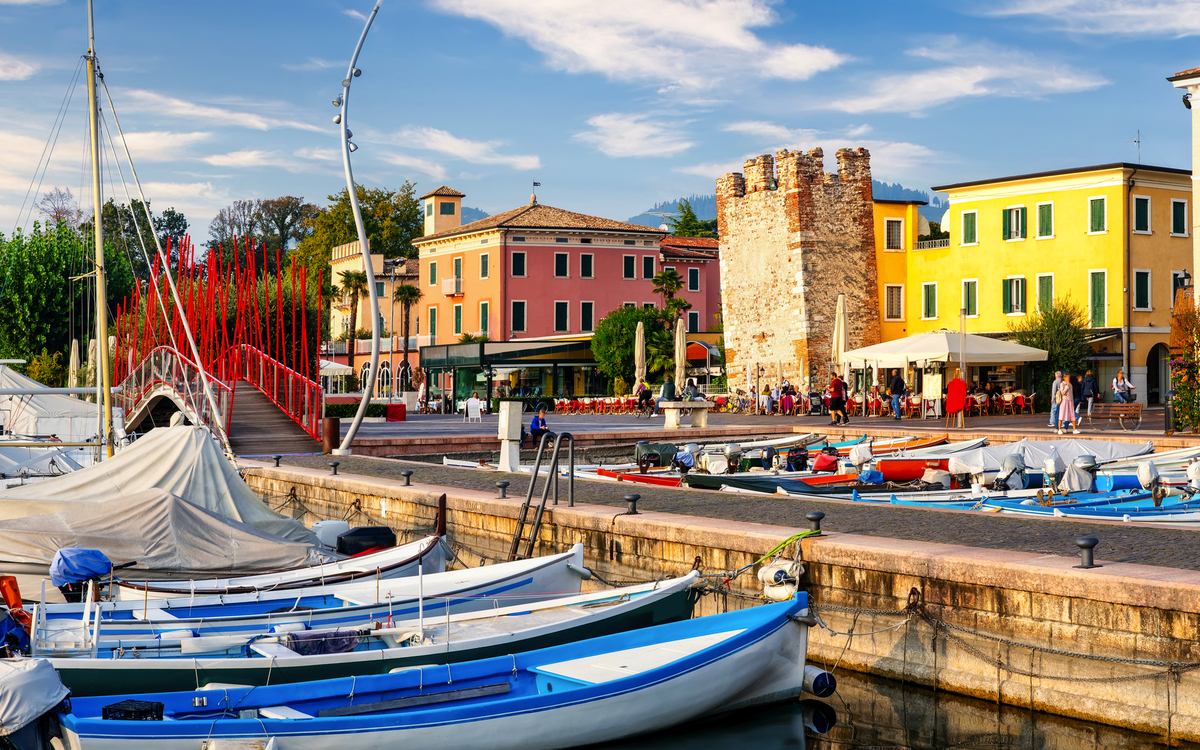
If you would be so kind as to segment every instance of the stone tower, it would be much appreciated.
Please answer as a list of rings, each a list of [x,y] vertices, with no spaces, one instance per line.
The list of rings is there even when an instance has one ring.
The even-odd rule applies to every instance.
[[[805,152],[785,150],[745,161],[744,173],[730,173],[718,179],[716,185],[727,374],[731,388],[746,388],[748,370],[757,364],[766,368],[762,383],[775,383],[780,363],[786,378],[798,386],[811,371],[814,385],[824,385],[830,378],[832,334],[838,293],[847,295],[850,349],[880,342],[870,156],[866,149],[841,149],[836,153],[838,174],[824,174],[822,149]]]

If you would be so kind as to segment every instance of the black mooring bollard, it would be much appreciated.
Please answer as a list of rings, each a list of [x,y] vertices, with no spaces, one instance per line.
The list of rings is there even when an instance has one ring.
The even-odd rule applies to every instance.
[[[280,467],[280,463],[282,458],[282,455],[274,455],[273,457],[274,461],[274,465],[276,468]]]
[[[401,472],[401,474],[404,478],[405,482],[404,486],[411,486],[411,477],[414,472],[411,470],[406,469]]]
[[[628,509],[627,514],[632,515],[638,514],[636,505],[638,500],[640,499],[640,494],[629,494],[624,496],[624,499],[627,503]]]
[[[1101,566],[1094,563],[1093,550],[1098,544],[1098,539],[1094,537],[1079,537],[1075,543],[1080,549],[1080,556],[1081,564],[1074,567],[1085,569],[1096,568]]]
[[[507,499],[507,489],[510,484],[510,482],[502,480],[502,481],[495,482],[499,493],[498,497],[501,499]]]
[[[340,464],[340,462],[334,461],[328,464],[331,468],[331,474],[336,476],[338,473],[338,467]]]
[[[825,513],[818,511],[813,511],[806,514],[806,518],[809,522],[810,530],[818,534],[822,534],[821,527],[821,522],[825,516]]]

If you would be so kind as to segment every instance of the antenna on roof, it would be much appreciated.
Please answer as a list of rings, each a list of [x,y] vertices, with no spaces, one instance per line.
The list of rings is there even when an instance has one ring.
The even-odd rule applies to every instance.
[[[1140,134],[1140,129],[1137,129],[1137,137],[1133,140],[1120,142],[1123,143],[1133,143],[1137,145],[1138,155],[1138,163],[1141,164],[1141,158],[1140,147],[1141,143]]]

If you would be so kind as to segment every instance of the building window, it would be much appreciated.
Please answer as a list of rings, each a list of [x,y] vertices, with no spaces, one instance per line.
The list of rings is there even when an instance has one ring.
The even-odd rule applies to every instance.
[[[462,279],[462,258],[460,257],[458,258],[454,258],[453,261],[454,279]]]
[[[626,308],[636,308],[636,303],[634,302],[625,302],[621,305]]]
[[[628,279],[634,279],[636,276],[636,257],[634,256],[627,255],[623,257],[623,278]]]
[[[1048,238],[1053,238],[1054,234],[1054,214],[1052,201],[1045,203],[1039,203],[1037,206],[1037,236],[1039,239]]]
[[[1134,269],[1134,309],[1137,310],[1147,311],[1151,310],[1151,271],[1143,269],[1142,270]]]
[[[488,244],[489,240],[490,239],[485,237],[480,239],[480,244]]]
[[[569,302],[563,301],[555,301],[555,317],[554,319],[556,332],[569,332]]]
[[[513,238],[512,236],[512,241],[517,242],[525,242],[526,238],[523,236],[514,236]]]
[[[1133,229],[1134,233],[1151,234],[1151,199],[1147,196],[1134,196],[1134,225]]]
[[[384,296],[384,292],[385,282],[378,281],[376,283],[375,281],[376,297],[381,300]]]
[[[1187,215],[1187,200],[1179,199],[1172,199],[1172,236],[1177,236],[1184,237],[1188,236]]]
[[[652,246],[656,243],[655,242],[651,240],[646,240],[644,241],[643,242],[644,246],[648,246],[646,247]]]
[[[1025,239],[1027,231],[1027,211],[1025,207],[1011,207],[1003,210],[1002,215],[1003,239],[1007,241],[1014,240]]]
[[[962,232],[961,245],[974,245],[978,243],[977,230],[977,211],[963,211],[961,215],[962,223]]]
[[[692,311],[688,311],[687,328],[688,332],[693,333],[700,333],[700,316],[698,312]]]
[[[904,250],[903,243],[903,221],[900,219],[885,219],[885,250],[900,251]]]
[[[655,275],[655,258],[652,256],[643,256],[643,279],[652,279]]]
[[[485,334],[489,332],[490,328],[489,320],[490,316],[490,302],[481,302],[479,308],[479,328],[480,332]]]
[[[968,317],[978,317],[978,280],[972,279],[970,280],[964,280],[962,284],[962,306],[965,310]]]
[[[444,216],[451,216],[455,215],[455,204],[452,202],[443,202],[439,204],[439,213]]]
[[[566,237],[556,237],[555,239],[556,243],[566,243],[570,240]]]
[[[643,308],[646,309],[652,309],[656,308],[656,303],[652,302],[647,302],[643,303]]]
[[[1096,233],[1104,233],[1107,231],[1106,208],[1106,197],[1089,198],[1089,234]]]
[[[1026,310],[1026,282],[1024,277],[1011,277],[1002,280],[1002,312],[1007,315],[1017,315],[1024,314]]]
[[[1171,271],[1171,287],[1170,302],[1173,309],[1175,305],[1176,293],[1181,289],[1185,288],[1183,277],[1184,271]]]
[[[429,285],[436,286],[438,282],[437,269],[437,263],[432,261],[429,265]]]
[[[555,277],[563,278],[568,277],[569,269],[569,254],[565,253],[555,253]]]
[[[623,241],[623,244],[627,246],[631,246],[636,244],[636,240],[634,240],[627,239]]]
[[[1037,278],[1037,311],[1040,313],[1047,312],[1053,308],[1054,300],[1054,274],[1039,274]]]
[[[514,252],[512,255],[512,277],[526,277],[526,252]]]
[[[700,289],[700,268],[688,268],[687,289],[690,292],[698,292]]]
[[[489,278],[490,269],[489,266],[490,261],[489,254],[485,253],[480,255],[480,278],[483,279]]]
[[[885,320],[903,320],[903,285],[885,285]]]
[[[462,305],[457,303],[454,307],[454,335],[461,335],[463,331],[462,328]]]
[[[593,266],[594,256],[591,254],[582,254],[580,257],[580,278],[593,278],[594,270]]]
[[[586,332],[592,331],[594,327],[594,302],[581,302],[580,315],[580,321],[581,331]]]
[[[511,323],[512,331],[517,332],[522,332],[526,331],[526,301],[512,301]]]
[[[1090,321],[1093,328],[1105,327],[1107,306],[1106,280],[1107,274],[1105,270],[1090,271],[1089,299],[1090,305]]]
[[[425,207],[425,215],[430,218],[433,214],[433,201],[427,201]]]
[[[937,305],[937,282],[928,282],[922,284],[922,299],[923,303],[922,312],[922,320],[932,320],[938,318]]]
[[[434,307],[430,307],[428,312],[429,326],[429,335],[434,338],[437,336],[438,308]]]
[[[581,244],[591,244],[592,242],[592,238],[581,238],[580,241]]]

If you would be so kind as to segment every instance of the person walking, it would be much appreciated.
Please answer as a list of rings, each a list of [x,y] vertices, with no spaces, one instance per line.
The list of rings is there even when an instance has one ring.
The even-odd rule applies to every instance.
[[[1075,414],[1079,413],[1080,406],[1082,399],[1082,379],[1076,375],[1069,376],[1073,392],[1073,407]]]
[[[1130,403],[1132,399],[1131,389],[1137,388],[1126,379],[1122,370],[1118,370],[1117,376],[1112,380],[1112,388],[1115,398],[1118,403]]]
[[[891,404],[894,420],[901,420],[901,404],[907,389],[906,384],[898,369],[892,369],[892,377],[889,388],[891,399]]]
[[[1071,425],[1074,435],[1079,433],[1076,422],[1076,414],[1074,406],[1074,393],[1069,377],[1060,378],[1056,399],[1059,407],[1058,416],[1057,434],[1064,434],[1064,426]]]
[[[1057,428],[1059,420],[1059,415],[1061,399],[1059,397],[1059,386],[1061,385],[1063,372],[1059,371],[1055,371],[1055,376],[1050,389],[1050,397],[1051,407],[1048,427]]]
[[[1100,397],[1098,382],[1090,368],[1086,372],[1082,382],[1082,397],[1086,402],[1087,416],[1091,417],[1094,401]]]
[[[830,383],[830,410],[833,420],[829,425],[849,424],[849,420],[846,412],[846,384],[836,372]]]

